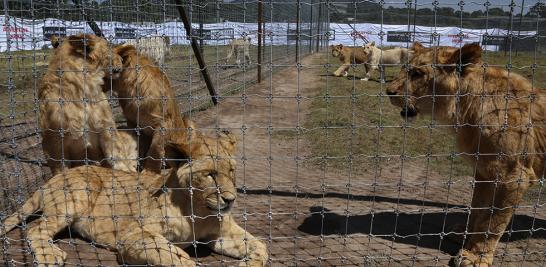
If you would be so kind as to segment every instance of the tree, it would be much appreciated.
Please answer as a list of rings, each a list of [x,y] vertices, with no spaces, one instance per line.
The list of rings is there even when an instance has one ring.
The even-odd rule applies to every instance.
[[[529,11],[526,15],[526,16],[531,17],[535,17],[539,16],[543,18],[546,17],[546,4],[541,2],[538,2],[529,9]]]
[[[441,7],[437,9],[437,13],[438,15],[447,16],[454,16],[454,9],[450,7]]]
[[[509,13],[504,11],[502,8],[494,7],[496,8],[490,8],[488,12],[489,16],[509,16]]]
[[[477,11],[473,11],[471,14],[471,17],[475,18],[484,16],[484,12],[481,10],[475,10]]]

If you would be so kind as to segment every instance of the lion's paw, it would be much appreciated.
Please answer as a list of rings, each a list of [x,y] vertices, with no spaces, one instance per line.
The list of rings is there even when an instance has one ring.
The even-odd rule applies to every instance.
[[[56,246],[51,244],[45,247],[42,247],[34,251],[34,261],[38,267],[59,266],[63,266],[65,260],[67,256],[66,252],[65,252]]]
[[[260,267],[265,266],[265,263],[260,260],[249,260],[245,261],[241,261],[239,264],[239,267]]]
[[[367,81],[370,79],[368,78],[362,78],[359,80],[363,81]]]
[[[458,257],[458,262],[457,266],[462,267],[488,267],[492,266],[492,263],[493,259],[492,255],[487,254],[483,255],[478,255],[472,252],[465,249],[462,249],[459,254]]]

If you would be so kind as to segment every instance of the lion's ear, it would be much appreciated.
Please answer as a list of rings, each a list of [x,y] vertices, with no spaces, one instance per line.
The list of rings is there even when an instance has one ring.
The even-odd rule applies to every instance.
[[[414,42],[412,47],[409,49],[415,51],[417,53],[418,53],[424,50],[426,48],[419,42]]]
[[[481,62],[482,56],[482,50],[481,46],[477,43],[465,44],[462,48],[455,50],[444,64],[446,65],[445,69],[449,71],[454,70],[458,65],[463,72],[465,68],[471,65],[478,64]]]
[[[371,46],[375,46],[375,41],[372,41],[370,45]]]

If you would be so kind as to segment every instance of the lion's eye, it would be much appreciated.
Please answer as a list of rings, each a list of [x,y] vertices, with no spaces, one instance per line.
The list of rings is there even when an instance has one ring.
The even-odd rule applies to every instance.
[[[423,76],[423,74],[422,70],[416,68],[412,68],[409,72],[410,78],[412,79],[416,79],[422,76]]]
[[[207,174],[207,178],[209,178],[215,180],[217,176],[217,173],[215,172],[211,172]]]

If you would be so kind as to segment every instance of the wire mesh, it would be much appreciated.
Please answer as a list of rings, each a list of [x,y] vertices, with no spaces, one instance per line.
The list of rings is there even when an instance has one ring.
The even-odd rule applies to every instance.
[[[190,264],[184,258],[206,265],[230,265],[246,261],[252,265],[400,266],[458,264],[463,250],[494,266],[543,266],[546,258],[546,216],[544,197],[544,90],[545,86],[544,23],[546,4],[539,0],[452,1],[260,0],[223,0],[181,1],[191,24],[191,35],[186,35],[176,1],[161,0],[4,1],[0,42],[0,233],[2,265],[13,266],[42,261],[53,243],[66,253],[62,258],[66,265],[99,266],[142,264]],[[106,103],[116,127],[76,129],[91,143],[94,131],[123,132],[135,137],[139,155],[123,158],[95,157],[86,146],[84,156],[75,158],[64,150],[66,128],[44,129],[41,122],[58,118],[41,116],[45,102],[61,103],[65,101],[85,106],[80,111],[88,121],[97,102]],[[44,76],[60,73],[54,85],[62,91],[72,88],[62,78],[71,72],[83,75],[82,89],[92,82],[89,60],[74,71],[52,45],[50,38],[93,32],[93,22],[99,27],[108,44],[103,91],[97,99],[43,99]],[[151,88],[130,87],[138,96],[121,96],[114,77],[116,46],[131,42],[140,54],[159,59],[136,62],[136,67],[122,67],[144,77],[151,65],[168,79],[150,83]],[[115,165],[125,159],[136,163],[141,171],[123,175],[111,170],[96,174],[96,169],[80,169],[80,178],[68,165]],[[52,200],[40,205],[63,207],[55,214],[26,211],[20,207],[36,193]],[[138,106],[132,113],[124,109],[124,101],[149,101],[159,108],[160,126],[146,124],[147,106]],[[217,95],[211,96],[189,39],[195,38]],[[465,61],[463,45],[477,42],[483,50],[479,64]],[[421,66],[416,60],[415,40],[438,57]],[[158,134],[163,154],[151,156],[145,153],[149,133]],[[116,235],[86,231],[85,223],[104,221],[103,230],[114,224]],[[338,43],[356,52],[345,61],[331,52]],[[58,184],[52,184],[52,162],[67,164]],[[236,151],[226,154],[224,128],[237,138]],[[173,135],[182,136],[190,149],[173,153]],[[408,56],[389,63],[390,48],[409,49]],[[63,147],[63,156],[55,161],[44,150],[47,145]],[[235,168],[226,159],[236,160],[235,188],[221,180]],[[14,213],[26,220],[9,232],[8,217]],[[147,159],[161,165],[161,175],[146,173]],[[215,204],[203,213],[203,196],[210,193]],[[413,119],[411,107],[419,101],[429,101]],[[202,177],[203,164],[212,159],[214,172]],[[427,69],[430,83],[411,86]],[[232,201],[229,189],[238,196],[229,213],[220,206]],[[452,91],[444,91],[445,73],[452,73]],[[372,45],[380,49],[375,59],[361,47]],[[77,185],[81,177],[100,177],[100,186],[87,181]],[[441,62],[447,52],[460,55],[452,62]],[[69,212],[71,198],[79,199],[81,207]],[[469,68],[484,75],[468,82]],[[48,140],[43,133],[52,130],[62,138]],[[189,168],[188,185],[181,179],[184,168]],[[201,138],[207,140],[205,156],[201,157]],[[42,234],[43,246],[36,245],[37,228]],[[215,181],[204,187],[199,182],[209,176]],[[45,231],[59,220],[58,233]],[[172,95],[145,90],[172,90]],[[91,56],[92,48],[86,47],[81,54]],[[50,70],[54,62],[60,62],[58,70]],[[168,114],[172,102],[177,115]],[[496,71],[498,78],[488,76],[488,71]],[[507,132],[522,133],[506,139]],[[195,123],[182,122],[182,114]],[[362,52],[364,64],[356,58]],[[476,119],[467,120],[472,111]],[[95,213],[81,212],[93,208]]]

